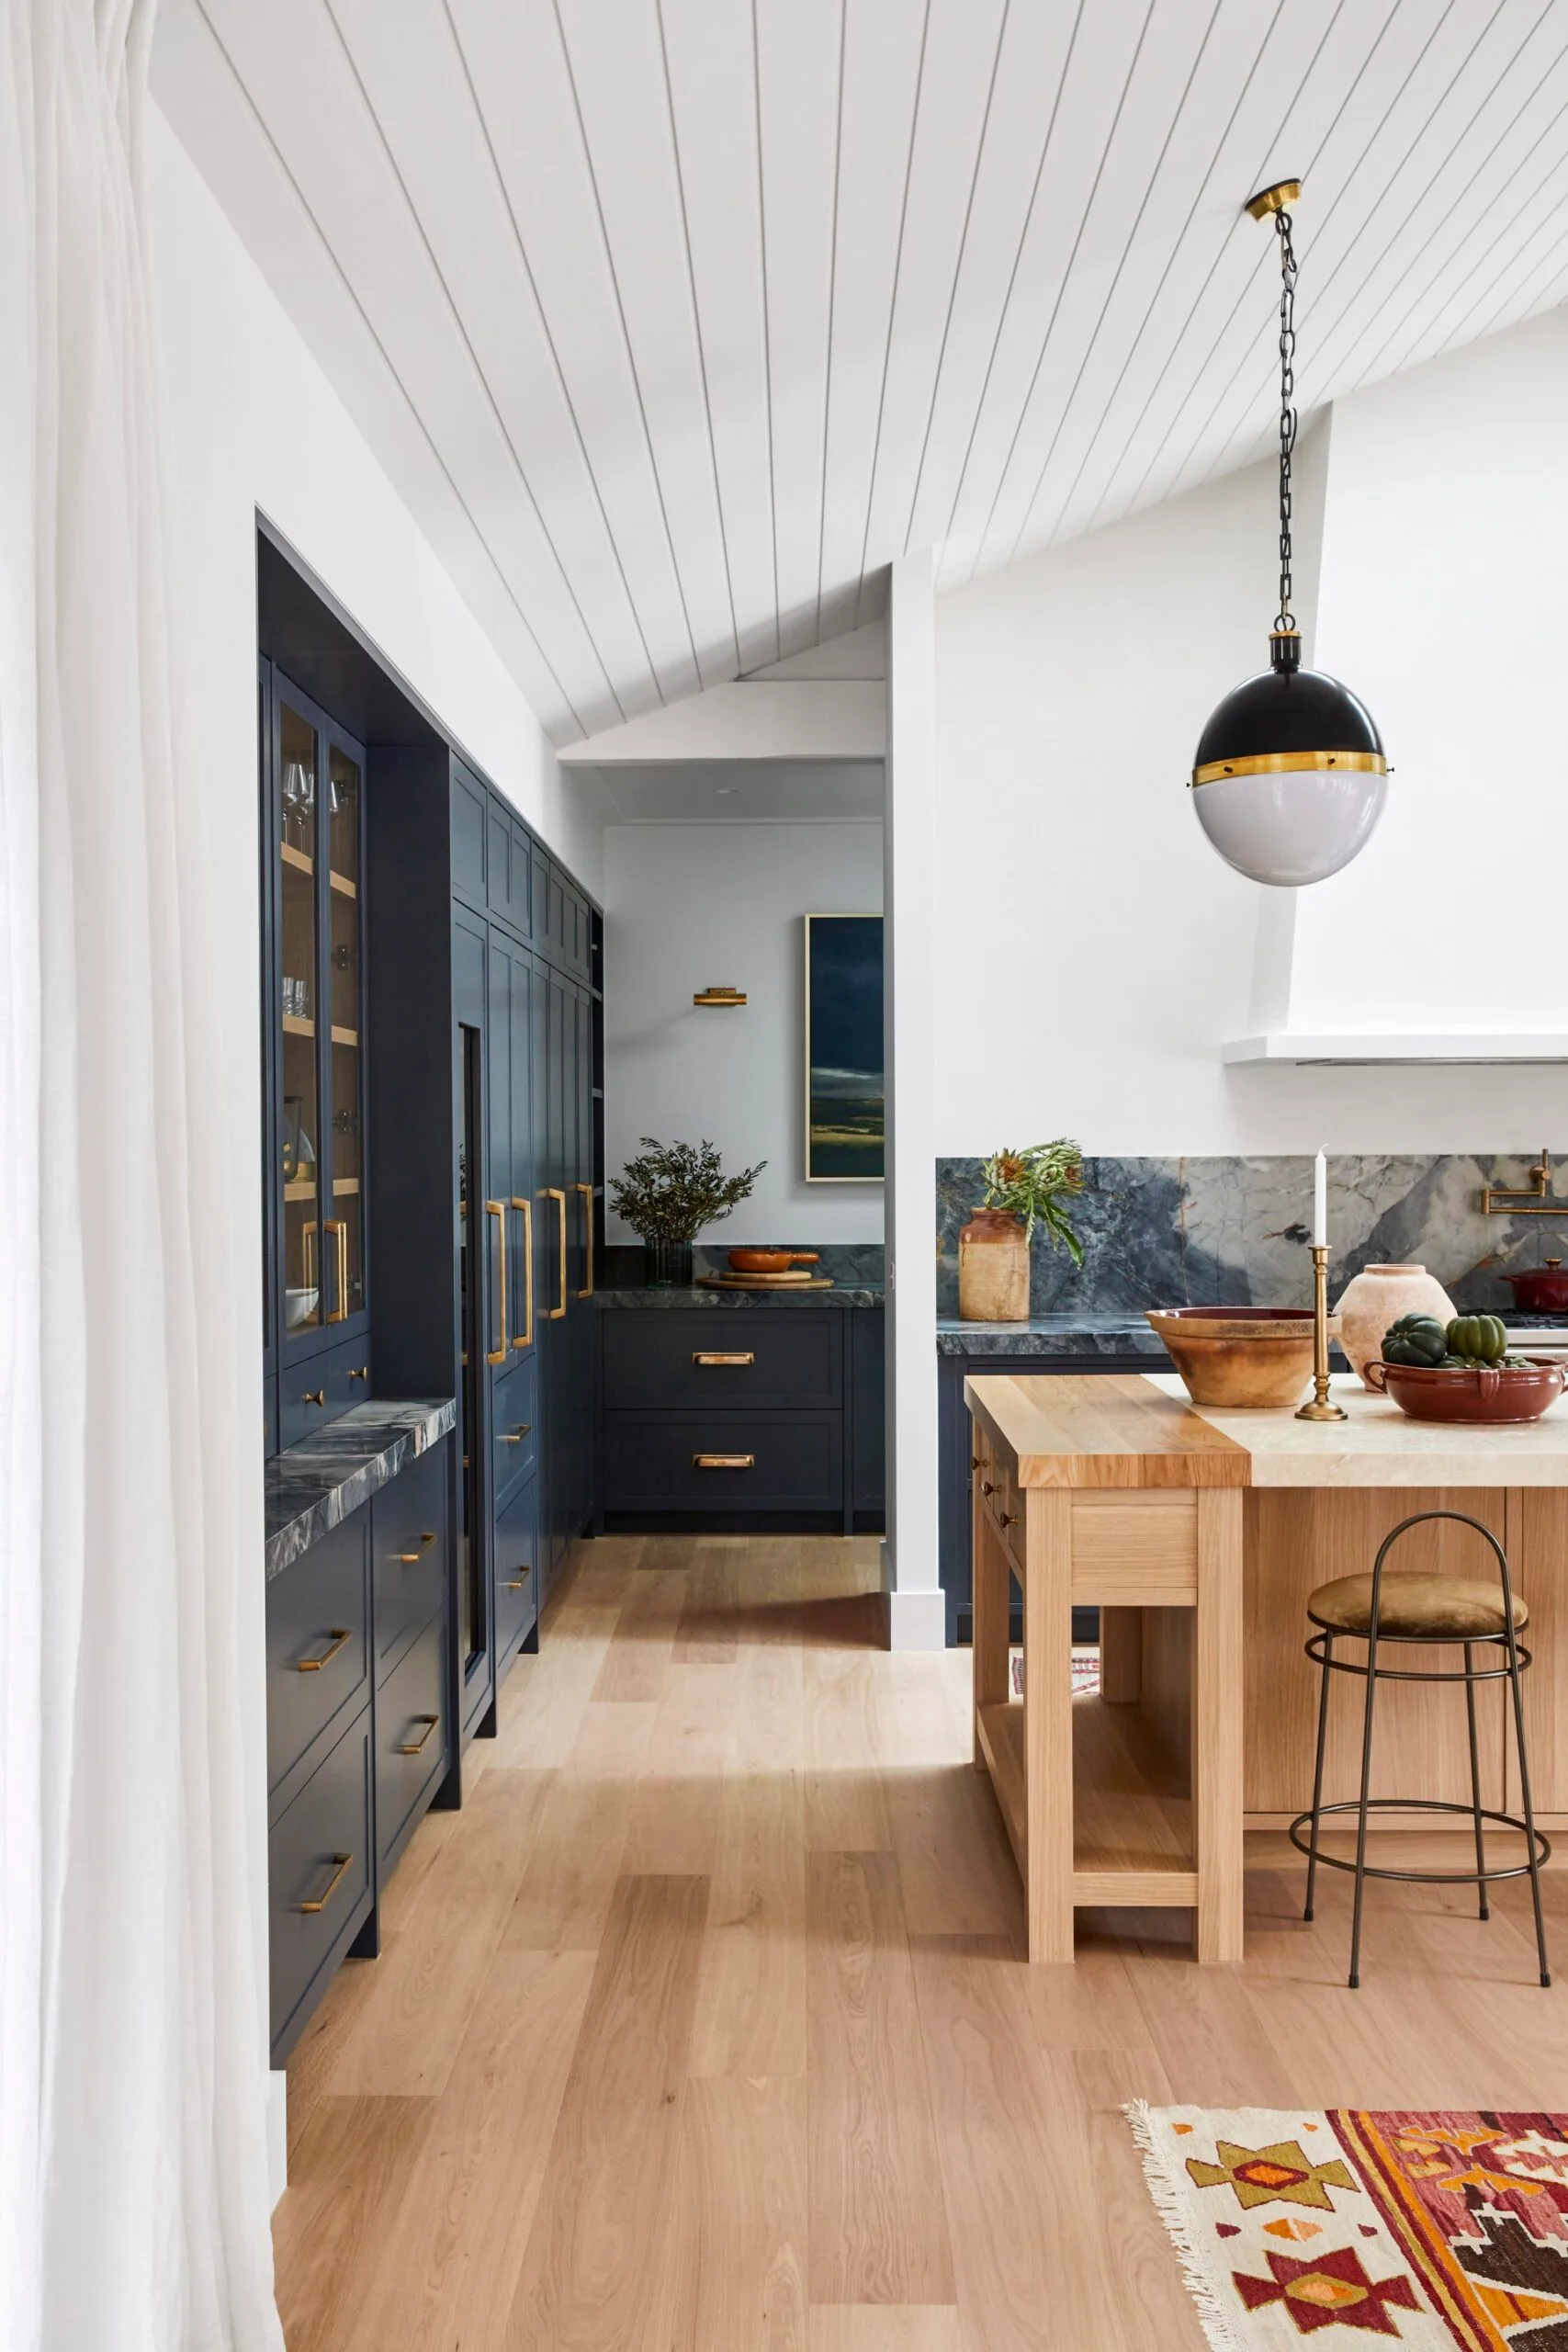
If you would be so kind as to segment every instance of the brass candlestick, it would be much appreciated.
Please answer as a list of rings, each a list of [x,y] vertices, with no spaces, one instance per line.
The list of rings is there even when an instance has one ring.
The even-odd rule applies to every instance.
[[[1313,1245],[1311,1251],[1314,1266],[1314,1397],[1299,1408],[1295,1418],[1314,1421],[1347,1420],[1345,1409],[1330,1400],[1329,1345],[1326,1282],[1326,1271],[1329,1253],[1326,1245]]]

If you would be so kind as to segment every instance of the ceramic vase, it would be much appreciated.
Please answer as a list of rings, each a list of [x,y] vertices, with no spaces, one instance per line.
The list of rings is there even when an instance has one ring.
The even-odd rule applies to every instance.
[[[958,1236],[959,1312],[961,1319],[980,1322],[1028,1322],[1030,1310],[1030,1251],[1024,1227],[1014,1215],[1001,1210],[982,1207],[975,1210]]]
[[[692,1243],[649,1240],[645,1243],[645,1275],[648,1286],[667,1287],[689,1287],[694,1280],[694,1250]]]
[[[1340,1346],[1364,1386],[1366,1364],[1381,1358],[1382,1339],[1392,1324],[1404,1315],[1428,1315],[1447,1325],[1456,1312],[1442,1285],[1419,1264],[1371,1264],[1353,1276],[1341,1295],[1335,1310],[1342,1319]]]

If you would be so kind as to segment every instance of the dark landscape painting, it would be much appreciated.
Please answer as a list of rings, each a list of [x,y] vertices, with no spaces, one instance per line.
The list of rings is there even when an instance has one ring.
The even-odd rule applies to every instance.
[[[885,1176],[883,918],[879,915],[825,915],[806,916],[807,1109],[807,1179],[815,1182],[876,1181]]]

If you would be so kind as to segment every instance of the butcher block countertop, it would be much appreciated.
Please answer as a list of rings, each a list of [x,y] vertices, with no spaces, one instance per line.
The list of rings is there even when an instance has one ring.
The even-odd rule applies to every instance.
[[[972,1375],[965,1383],[965,1402],[1015,1458],[1020,1487],[1086,1489],[1463,1487],[1501,1488],[1568,1487],[1568,1399],[1561,1400],[1537,1423],[1455,1426],[1415,1421],[1348,1374],[1335,1378],[1331,1394],[1349,1417],[1343,1422],[1303,1422],[1291,1411],[1234,1411],[1193,1405],[1175,1374],[1009,1375]]]

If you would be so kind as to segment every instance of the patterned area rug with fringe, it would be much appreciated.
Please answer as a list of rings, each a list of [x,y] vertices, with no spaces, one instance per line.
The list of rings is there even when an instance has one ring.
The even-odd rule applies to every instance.
[[[1139,2106],[1128,2109],[1154,2201],[1174,2241],[1209,2343],[1219,2352],[1275,2352],[1326,2331],[1390,2337],[1425,2352],[1568,2352],[1568,2117],[1546,2112],[1213,2109]]]

